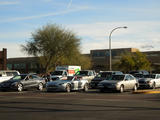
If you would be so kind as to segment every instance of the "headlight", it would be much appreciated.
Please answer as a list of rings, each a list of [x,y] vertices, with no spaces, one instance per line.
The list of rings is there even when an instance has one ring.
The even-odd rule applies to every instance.
[[[61,83],[58,85],[63,85],[65,83]]]
[[[149,84],[152,82],[150,81],[145,82]]]
[[[119,84],[116,84],[112,83],[111,85],[114,86]]]
[[[120,85],[120,84],[119,82],[114,85],[118,86]]]

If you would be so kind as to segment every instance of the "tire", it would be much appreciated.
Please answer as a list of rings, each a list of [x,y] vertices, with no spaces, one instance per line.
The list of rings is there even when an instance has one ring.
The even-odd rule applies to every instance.
[[[121,84],[119,92],[122,93],[124,92],[124,86],[122,85]]]
[[[41,83],[39,83],[38,88],[38,90],[42,91],[43,89],[43,84]]]
[[[18,84],[17,87],[18,92],[22,92],[23,90],[23,85],[22,84]]]
[[[67,85],[66,86],[66,92],[69,92],[67,93],[71,92],[71,88],[69,84]]]
[[[86,92],[87,92],[89,87],[87,86],[89,85],[85,84],[84,87],[83,91]]]
[[[133,91],[137,91],[138,87],[137,89],[137,85],[134,85]]]
[[[156,83],[154,82],[152,86],[152,89],[156,89]]]

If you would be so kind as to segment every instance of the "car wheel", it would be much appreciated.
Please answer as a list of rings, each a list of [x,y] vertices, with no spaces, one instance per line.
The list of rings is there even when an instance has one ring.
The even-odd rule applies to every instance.
[[[88,91],[88,85],[86,84],[85,83],[83,91],[86,92]]]
[[[23,91],[23,85],[22,84],[18,84],[17,86],[17,90],[20,92]]]
[[[120,93],[123,93],[124,91],[124,86],[122,84],[120,87]]]
[[[67,85],[66,86],[66,92],[71,92],[71,88],[69,84]]]
[[[137,85],[135,85],[133,89],[133,91],[137,91]]]
[[[154,82],[152,86],[152,89],[156,89],[156,83]]]
[[[38,88],[38,90],[42,91],[43,89],[43,84],[41,83],[39,83]]]

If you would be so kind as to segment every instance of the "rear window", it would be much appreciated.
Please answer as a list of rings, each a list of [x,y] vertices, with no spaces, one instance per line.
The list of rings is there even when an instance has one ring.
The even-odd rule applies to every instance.
[[[51,72],[51,75],[62,75],[63,71],[53,71],[55,72]]]

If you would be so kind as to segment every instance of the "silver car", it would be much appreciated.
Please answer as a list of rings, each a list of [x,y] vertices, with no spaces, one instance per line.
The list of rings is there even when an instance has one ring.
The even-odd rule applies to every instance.
[[[60,79],[55,81],[51,81],[46,84],[46,89],[48,92],[53,91],[64,91],[69,92],[73,90],[81,90],[88,91],[89,84],[88,86],[88,80],[85,80],[81,78],[79,78],[75,76],[73,77],[67,77],[67,79],[60,80]]]
[[[106,90],[111,90],[111,91],[115,90],[121,92],[121,93],[125,91],[126,90],[132,90],[136,91],[138,87],[138,83],[135,77],[129,74],[124,74],[120,75],[112,75],[112,76],[109,80],[105,80],[101,81],[98,85],[98,87],[102,93],[103,92]]]
[[[144,75],[144,78],[142,78],[138,80],[139,84],[139,87],[142,88],[150,88],[154,89],[158,87],[160,87],[160,74],[151,74],[149,75]]]
[[[79,72],[75,73],[75,77],[76,76],[80,78],[87,79],[90,84],[91,80],[95,78],[96,74],[97,73],[93,70],[80,70],[82,71],[77,71]]]

